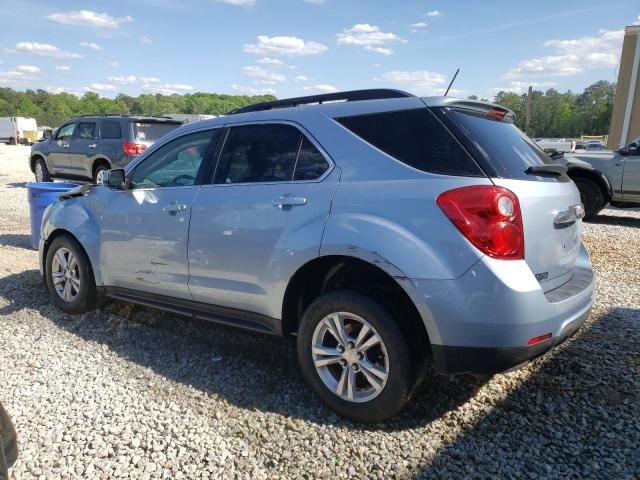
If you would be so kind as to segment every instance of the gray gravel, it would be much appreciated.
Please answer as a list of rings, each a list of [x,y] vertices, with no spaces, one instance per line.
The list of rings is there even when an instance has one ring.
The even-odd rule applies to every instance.
[[[486,380],[440,377],[402,415],[377,427],[365,428],[338,419],[312,396],[302,382],[296,364],[294,342],[255,335],[116,302],[99,311],[74,318],[53,309],[38,277],[36,252],[28,249],[28,212],[23,182],[33,179],[26,165],[27,148],[0,145],[0,362],[0,398],[16,423],[21,448],[20,459],[12,471],[16,479],[205,478],[578,478],[640,478],[640,332],[640,212],[607,209],[595,223],[585,225],[585,238],[598,274],[596,309],[580,332],[556,352],[523,369]]]

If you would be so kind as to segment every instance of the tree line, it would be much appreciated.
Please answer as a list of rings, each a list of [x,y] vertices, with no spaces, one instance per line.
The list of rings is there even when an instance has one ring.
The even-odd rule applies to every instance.
[[[197,93],[180,95],[144,94],[134,97],[119,93],[114,99],[103,97],[94,92],[87,92],[80,97],[67,93],[52,93],[42,90],[32,90],[18,91],[8,88],[0,88],[0,117],[13,116],[34,117],[39,125],[55,127],[59,126],[68,119],[78,115],[103,114],[161,115],[171,113],[220,115],[253,103],[275,100],[272,95],[254,96],[213,94],[209,93]]]
[[[79,97],[69,93],[52,93],[42,90],[15,91],[9,88],[0,88],[0,117],[11,116],[35,117],[39,125],[58,126],[66,120],[77,115],[110,113],[117,114],[160,115],[171,113],[205,114],[218,115],[227,113],[236,108],[263,101],[276,100],[272,95],[256,96],[226,95],[208,93],[197,93],[180,95],[144,94],[134,97],[119,93],[114,99],[102,97],[94,92],[88,92]],[[598,81],[579,93],[569,91],[562,93],[553,88],[545,91],[533,90],[531,104],[531,122],[528,134],[533,137],[578,137],[582,135],[600,135],[608,133],[615,91],[615,83]],[[501,91],[494,97],[493,102],[515,111],[517,126],[525,131],[527,95]],[[478,99],[475,95],[469,99]]]

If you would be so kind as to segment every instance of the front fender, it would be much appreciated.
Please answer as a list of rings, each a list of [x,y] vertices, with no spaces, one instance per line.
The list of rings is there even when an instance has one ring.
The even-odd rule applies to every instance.
[[[99,260],[100,238],[100,227],[95,212],[89,205],[89,200],[86,196],[68,199],[54,204],[45,213],[41,234],[41,239],[48,243],[54,232],[65,231],[73,235],[86,251],[92,266],[97,286],[102,285],[102,279]]]

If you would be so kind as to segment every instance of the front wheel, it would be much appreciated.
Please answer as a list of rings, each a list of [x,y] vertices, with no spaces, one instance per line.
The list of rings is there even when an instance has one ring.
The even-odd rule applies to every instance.
[[[398,325],[386,310],[365,296],[347,291],[335,291],[323,295],[314,301],[305,312],[299,326],[297,340],[298,358],[304,379],[323,402],[330,408],[342,416],[354,421],[367,423],[380,421],[392,416],[401,410],[409,398],[413,387],[410,348]]]
[[[34,171],[36,182],[51,182],[52,180],[51,176],[43,159],[39,158],[35,161],[34,167]]]
[[[98,305],[98,297],[94,277],[88,257],[81,246],[74,238],[64,235],[54,239],[48,250],[46,258],[46,283],[52,299],[56,306],[68,314],[80,314],[95,309]]]

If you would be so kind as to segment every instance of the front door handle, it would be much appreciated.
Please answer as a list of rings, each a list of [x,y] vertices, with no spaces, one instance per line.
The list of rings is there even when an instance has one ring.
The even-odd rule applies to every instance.
[[[70,148],[70,144],[62,144],[62,147],[66,149]]]
[[[187,205],[173,203],[163,207],[162,211],[166,213],[173,214],[178,212],[182,212],[187,210]]]
[[[272,201],[273,206],[281,209],[286,208],[297,206],[302,206],[307,203],[307,199],[303,197],[293,196],[282,196]]]
[[[87,146],[89,147],[87,148],[92,149],[97,147],[97,144],[91,144]]]

